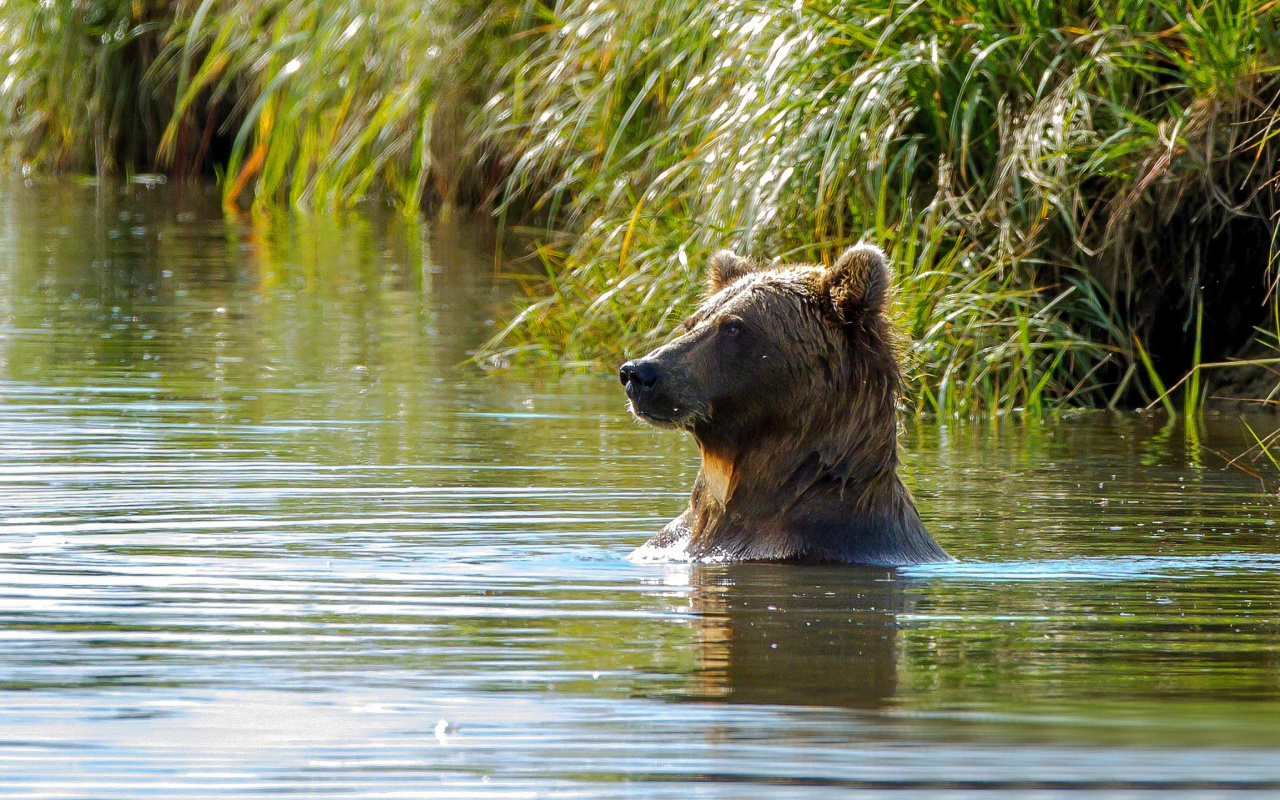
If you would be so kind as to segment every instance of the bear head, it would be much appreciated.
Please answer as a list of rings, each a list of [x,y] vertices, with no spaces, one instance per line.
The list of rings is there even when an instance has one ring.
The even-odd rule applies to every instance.
[[[633,414],[650,425],[691,431],[705,450],[739,450],[756,435],[785,431],[852,438],[871,434],[865,427],[894,427],[896,399],[900,381],[897,355],[886,313],[892,283],[883,253],[872,245],[858,245],[847,250],[828,268],[809,264],[764,268],[725,250],[709,259],[706,299],[686,321],[676,338],[645,356],[625,363],[619,371]]]

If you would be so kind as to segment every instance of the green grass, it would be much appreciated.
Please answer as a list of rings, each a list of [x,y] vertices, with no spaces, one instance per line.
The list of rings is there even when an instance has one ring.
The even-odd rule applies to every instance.
[[[183,176],[217,170],[228,208],[289,205],[303,209],[342,209],[366,199],[386,199],[414,211],[431,188],[448,203],[484,163],[484,154],[468,148],[462,125],[485,95],[469,82],[482,78],[510,44],[505,26],[513,14],[505,5],[488,9],[450,0],[88,0],[0,1],[0,62],[6,65],[0,88],[0,151],[9,167],[88,172],[160,171]]]
[[[4,0],[0,5],[0,140],[7,164],[58,170],[110,172],[138,162],[154,149],[171,109],[148,76],[147,68],[161,48],[173,4],[164,2],[133,3],[122,0],[101,0],[84,4],[61,1],[41,3],[24,0]]]
[[[529,296],[478,357],[486,364],[607,367],[663,342],[699,296],[707,254],[725,245],[764,260],[827,262],[849,243],[871,239],[886,248],[898,272],[897,314],[908,345],[911,402],[920,411],[957,415],[1156,403],[1198,414],[1218,367],[1240,354],[1266,363],[1266,343],[1280,341],[1280,306],[1269,290],[1276,233],[1280,75],[1279,11],[1274,0],[1061,2],[1029,0],[780,0],[492,2],[384,0],[0,0],[0,153],[11,168],[109,172],[217,173],[227,207],[339,209],[376,197],[415,212],[426,199],[495,209],[504,224],[535,216],[548,223],[537,252],[543,271],[524,280]]]
[[[507,196],[528,198],[582,234],[564,248],[543,253],[548,280],[484,354],[491,363],[613,363],[660,343],[696,298],[707,253],[725,244],[763,259],[826,261],[848,243],[870,238],[886,248],[900,271],[898,313],[910,345],[913,402],[922,410],[965,415],[1076,404],[1103,405],[1165,395],[1158,374],[1175,370],[1200,336],[1195,309],[1215,310],[1241,297],[1206,297],[1201,287],[1231,268],[1262,280],[1271,250],[1276,165],[1277,17],[1272,2],[1206,3],[894,2],[890,0],[685,4],[568,1],[540,20],[544,32],[506,68],[504,94],[487,129],[504,151],[517,154]],[[1215,251],[1225,230],[1254,248],[1228,266]],[[1181,322],[1178,343],[1149,341],[1145,360],[1133,342],[1159,336],[1155,318]]]

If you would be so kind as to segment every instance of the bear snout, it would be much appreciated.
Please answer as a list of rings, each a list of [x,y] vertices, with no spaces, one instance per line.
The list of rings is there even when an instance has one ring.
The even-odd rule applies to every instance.
[[[629,397],[633,398],[650,391],[657,385],[660,379],[660,372],[654,361],[647,359],[640,359],[627,362],[620,367],[619,377]]]

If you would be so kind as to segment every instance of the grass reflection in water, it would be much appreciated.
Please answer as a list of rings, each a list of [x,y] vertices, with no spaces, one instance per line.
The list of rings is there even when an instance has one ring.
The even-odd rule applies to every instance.
[[[854,788],[1039,792],[1176,790],[1188,795],[1280,789],[1280,553],[1272,494],[1212,454],[1242,452],[1253,440],[1234,415],[1208,416],[1192,438],[1149,415],[1086,415],[1049,421],[958,425],[911,419],[905,429],[906,472],[928,526],[961,563],[899,571],[768,565],[636,566],[623,557],[681,508],[697,453],[629,421],[613,381],[567,376],[480,376],[461,364],[511,287],[495,279],[483,229],[414,227],[398,219],[227,221],[193,188],[126,195],[62,185],[10,192],[0,204],[0,725],[0,768],[19,793],[62,796],[221,795],[395,796],[842,797]],[[1250,418],[1255,432],[1275,429],[1270,418]]]

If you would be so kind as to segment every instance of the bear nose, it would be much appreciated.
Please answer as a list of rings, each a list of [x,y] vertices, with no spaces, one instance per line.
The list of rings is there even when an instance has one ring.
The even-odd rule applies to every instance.
[[[637,361],[630,361],[622,365],[619,372],[620,381],[628,390],[637,391],[647,391],[653,388],[658,382],[660,375],[657,367],[651,360],[639,360]]]

